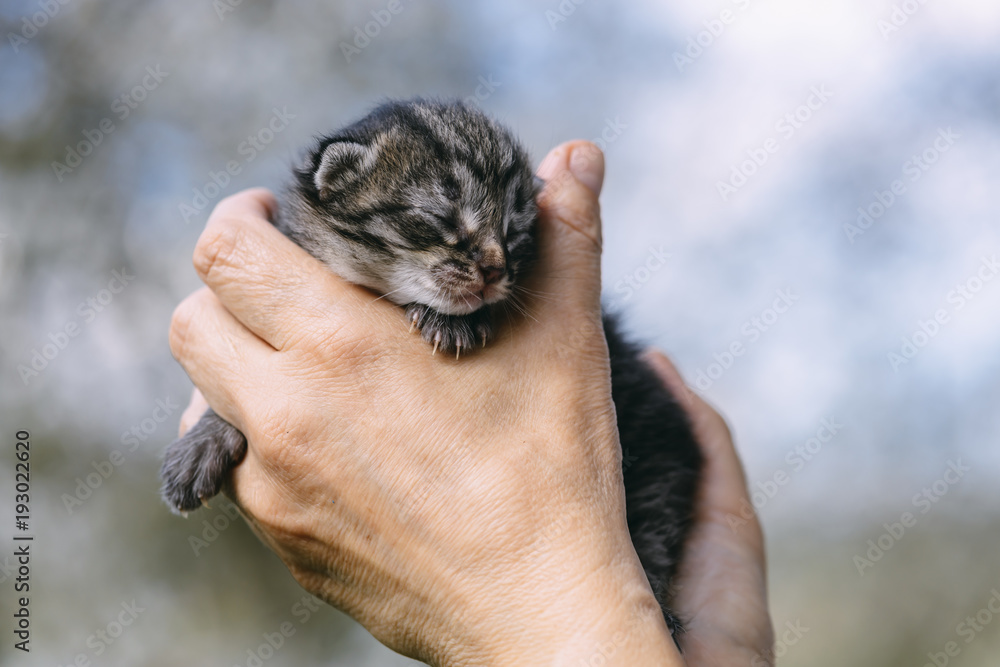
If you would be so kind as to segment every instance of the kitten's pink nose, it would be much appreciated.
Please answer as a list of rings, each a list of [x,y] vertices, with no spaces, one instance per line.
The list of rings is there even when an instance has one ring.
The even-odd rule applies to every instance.
[[[495,284],[501,280],[505,274],[505,267],[493,265],[480,265],[479,268],[483,281],[486,285]]]

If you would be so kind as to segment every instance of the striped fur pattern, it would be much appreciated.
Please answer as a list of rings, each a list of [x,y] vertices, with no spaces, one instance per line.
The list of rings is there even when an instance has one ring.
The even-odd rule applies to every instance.
[[[295,175],[295,182],[277,224],[279,229],[345,279],[369,288],[407,309],[408,318],[436,348],[457,353],[491,339],[496,306],[509,300],[520,273],[532,257],[537,187],[528,156],[510,132],[477,109],[463,104],[417,100],[387,103],[362,120],[321,140]]]

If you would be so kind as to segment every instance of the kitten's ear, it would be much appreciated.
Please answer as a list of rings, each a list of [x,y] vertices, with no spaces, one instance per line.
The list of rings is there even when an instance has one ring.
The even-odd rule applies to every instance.
[[[358,143],[347,141],[335,141],[327,146],[323,153],[313,179],[321,199],[329,199],[340,189],[369,173],[374,164],[376,148]]]

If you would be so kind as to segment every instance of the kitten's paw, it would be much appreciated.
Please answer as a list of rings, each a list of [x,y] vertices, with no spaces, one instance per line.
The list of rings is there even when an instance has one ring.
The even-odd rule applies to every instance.
[[[494,331],[488,311],[484,309],[467,315],[455,316],[442,314],[423,304],[411,304],[406,307],[406,315],[411,325],[411,329],[419,329],[423,338],[434,347],[435,352],[439,350],[450,353],[455,352],[456,356],[475,347],[484,346],[493,338]]]
[[[209,499],[218,494],[231,468],[241,461],[246,451],[246,441],[242,433],[209,410],[185,436],[175,441],[168,447],[161,469],[162,497],[174,512],[183,513],[199,508]]]

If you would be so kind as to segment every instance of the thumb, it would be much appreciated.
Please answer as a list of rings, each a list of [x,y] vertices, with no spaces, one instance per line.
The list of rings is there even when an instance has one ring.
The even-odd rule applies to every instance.
[[[537,289],[546,296],[546,306],[578,312],[599,313],[601,285],[600,270],[602,239],[599,197],[604,177],[604,157],[602,151],[590,142],[577,140],[562,144],[551,151],[540,165],[537,174],[546,184],[538,196],[539,213]]]

